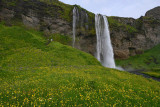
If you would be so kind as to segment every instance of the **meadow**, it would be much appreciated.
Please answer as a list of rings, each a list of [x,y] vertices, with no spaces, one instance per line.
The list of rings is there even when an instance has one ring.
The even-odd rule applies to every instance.
[[[103,67],[94,57],[86,53],[73,48],[55,41],[48,41],[48,39],[44,37],[42,32],[39,32],[32,29],[28,29],[21,27],[15,26],[7,27],[2,24],[0,26],[0,106],[4,107],[7,106],[43,106],[57,106],[61,107],[66,106],[96,106],[94,107],[113,106],[121,107],[128,106],[130,107],[135,106],[152,106],[156,107],[160,106],[160,83],[151,79],[147,79],[141,76],[136,75],[123,71],[116,70]]]

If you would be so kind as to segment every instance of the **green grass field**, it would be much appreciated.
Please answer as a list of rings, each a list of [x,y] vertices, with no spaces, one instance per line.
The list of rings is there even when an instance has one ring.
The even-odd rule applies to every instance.
[[[7,27],[3,25],[0,25],[0,106],[39,106],[70,106],[95,106],[93,107],[114,106],[120,107],[129,106],[129,107],[136,106],[151,106],[158,107],[160,104],[160,83],[151,79],[147,79],[141,76],[134,75],[124,71],[120,71],[113,69],[109,69],[101,66],[99,62],[92,56],[88,54],[73,48],[69,46],[63,45],[55,41],[48,43],[47,39],[43,37],[43,33],[37,31],[31,30],[16,26],[11,27]]]

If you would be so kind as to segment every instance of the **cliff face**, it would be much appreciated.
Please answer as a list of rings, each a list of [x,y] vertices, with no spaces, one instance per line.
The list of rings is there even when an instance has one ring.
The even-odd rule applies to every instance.
[[[0,20],[1,20],[5,21],[6,25],[13,25],[22,22],[25,26],[33,28],[44,32],[44,36],[48,36],[52,34],[60,34],[71,37],[72,39],[72,25],[73,15],[72,11],[74,7],[74,6],[69,5],[62,3],[57,0],[19,0],[15,1],[11,0],[4,1],[6,0],[2,0],[1,2],[0,0]],[[94,22],[94,14],[87,11],[79,6],[75,5],[78,8],[79,12],[79,21],[77,26],[76,27],[76,42],[75,46],[76,48],[91,54],[93,55],[95,52],[95,47],[92,41],[93,39],[95,43],[96,41],[95,31]],[[86,15],[87,13],[88,20],[84,19],[84,15]],[[67,44],[71,45],[71,42]]]
[[[1,0],[1,9],[0,16],[1,20],[5,20],[7,24],[14,24],[12,23],[18,20],[23,22],[26,26],[34,28],[42,31],[54,33],[58,33],[71,35],[72,33],[71,20],[67,17],[63,17],[64,14],[69,14],[68,15],[72,14],[69,12],[72,10],[72,6],[64,5],[65,7],[63,8],[59,2],[55,1],[51,5],[51,3],[40,2],[39,0],[17,0],[13,2],[13,0],[9,0],[7,1],[3,0],[2,2]],[[68,13],[65,10],[66,7],[69,11]]]
[[[16,22],[22,22],[26,26],[34,28],[38,30],[43,31],[45,36],[48,36],[52,34],[62,34],[68,36],[72,38],[72,11],[74,6],[64,4],[56,0],[51,0],[47,2],[44,0],[18,0],[13,2],[12,0],[0,0],[0,21],[5,21],[6,25],[13,25],[18,23]],[[160,7],[151,10],[147,12],[145,16],[138,19],[129,18],[113,17],[108,17],[110,28],[110,32],[113,46],[116,58],[123,59],[127,58],[134,55],[143,53],[144,50],[149,49],[156,45],[160,43],[160,16],[158,10],[159,12]],[[95,56],[96,50],[96,38],[95,25],[94,14],[87,11],[76,5],[79,11],[79,15],[80,19],[79,19],[76,31],[77,31],[76,38],[76,48],[91,54]],[[87,15],[87,19],[83,17]]]
[[[151,17],[155,19],[159,19],[160,21],[160,6],[157,7],[152,9],[147,12],[146,12],[145,16],[147,17]]]
[[[133,56],[137,54],[141,54],[143,51],[151,48],[160,43],[160,20],[158,19],[160,16],[159,12],[156,14],[160,7],[157,7],[147,12],[145,16],[138,19],[127,18],[113,17],[111,18],[117,21],[115,22],[120,24],[118,25],[120,26],[116,25],[119,27],[115,27],[114,24],[111,24],[110,29],[111,29],[111,33],[112,41],[115,52],[115,57],[118,58],[128,58],[128,56]]]
[[[127,56],[134,56],[134,55],[143,53],[143,51],[151,48],[160,43],[160,20],[156,19],[153,18],[155,17],[147,17],[145,16],[140,18],[135,20],[136,19],[128,18],[122,18],[116,17],[112,19],[114,19],[118,22],[115,23],[121,23],[118,27],[114,27],[112,24],[110,28],[111,30],[112,43],[114,48],[115,53],[115,57],[117,58],[124,59],[129,57]]]

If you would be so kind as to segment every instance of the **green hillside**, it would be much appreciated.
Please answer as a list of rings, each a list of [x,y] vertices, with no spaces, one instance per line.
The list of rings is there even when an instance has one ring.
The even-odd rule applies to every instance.
[[[37,31],[16,26],[8,27],[1,24],[0,27],[0,106],[55,106],[97,106],[101,107],[106,106],[131,106],[153,106],[158,107],[160,104],[160,83],[151,79],[147,79],[143,77],[127,73],[127,72],[115,70],[116,69],[109,69],[101,66],[99,62],[92,56],[88,54],[73,48],[69,46],[63,45],[55,41],[50,42],[44,37],[42,32]]]
[[[148,75],[153,76],[159,78],[160,78],[160,53],[159,55],[160,51],[160,44],[156,46],[155,47],[144,52],[143,54],[139,55],[133,56],[126,60],[117,60],[117,65],[121,65],[123,68],[130,69],[143,69],[146,71],[142,73],[144,73]]]
[[[148,69],[160,66],[160,53],[159,55],[160,51],[160,44],[151,49],[144,52],[144,54],[133,56],[126,60],[117,60],[117,64],[123,66],[125,68],[130,67],[137,68],[135,69],[143,68]]]
[[[2,61],[1,62],[1,66],[4,67],[29,67],[54,66],[59,65],[63,66],[68,65],[100,65],[100,64],[95,58],[88,54],[72,48],[68,46],[66,46],[54,41],[46,45],[48,41],[43,37],[43,33],[32,30],[26,30],[22,28],[16,26],[12,27],[6,27],[2,25],[1,24],[0,37],[1,35],[0,42],[1,40],[0,44],[1,48],[0,49],[1,54],[0,58],[4,60]]]

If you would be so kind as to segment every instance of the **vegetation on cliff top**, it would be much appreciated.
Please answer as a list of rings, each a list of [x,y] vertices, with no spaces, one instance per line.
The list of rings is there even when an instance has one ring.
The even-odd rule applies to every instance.
[[[129,34],[133,34],[133,35],[139,31],[134,27],[133,26],[121,23],[114,19],[114,17],[108,17],[108,21],[109,23],[110,29],[116,31],[120,31],[122,29],[124,31],[128,32]]]
[[[32,5],[34,7],[36,3],[38,2],[44,3],[46,5],[48,5],[44,8],[45,12],[44,10],[43,14],[47,14],[51,16],[52,17],[58,17],[53,15],[59,15],[57,16],[69,22],[70,24],[72,21],[72,11],[74,7],[75,6],[80,10],[83,10],[87,12],[89,19],[88,23],[84,23],[90,26],[88,31],[87,31],[89,36],[90,35],[92,36],[96,34],[95,29],[95,19],[94,21],[95,17],[95,14],[88,11],[81,7],[77,5],[72,5],[65,4],[57,0],[37,0],[33,1],[35,2],[31,2],[31,0],[21,0],[27,4],[28,2],[28,5]],[[140,31],[136,28],[138,27],[130,26],[132,25],[123,24],[115,20],[114,17],[108,17],[108,20],[110,25],[110,29],[116,31],[117,31],[121,30],[126,32],[132,35],[136,34],[136,33]],[[14,6],[18,5],[18,1],[9,1],[3,0],[3,1],[8,7],[12,6],[10,7],[16,7]],[[53,6],[57,6],[57,10],[55,10],[51,7]],[[140,25],[142,24],[137,23]],[[36,11],[38,11],[37,9]],[[42,13],[41,11],[40,13]],[[35,1],[36,1],[38,1],[36,2]]]
[[[155,81],[151,79],[147,79],[140,76],[129,74],[129,73],[103,67],[100,64],[94,57],[88,54],[75,49],[68,46],[63,45],[57,42],[53,41],[46,45],[47,41],[43,36],[43,33],[32,30],[28,30],[21,27],[14,26],[12,27],[7,27],[3,25],[0,25],[0,80],[1,84],[0,91],[0,102],[1,106],[90,106],[152,106],[156,106],[160,105],[160,95],[160,83]]]
[[[8,7],[17,7],[19,4],[19,2],[22,2],[29,5],[29,7],[36,7],[34,6],[38,4],[36,3],[43,3],[45,4],[39,6],[42,6],[46,5],[44,8],[46,14],[48,14],[52,16],[54,15],[53,13],[57,14],[58,12],[60,16],[60,17],[64,19],[69,22],[71,22],[71,18],[70,17],[72,13],[73,6],[71,5],[65,4],[57,0],[33,0],[35,1],[29,0],[22,0],[20,1],[16,0],[12,1],[12,0],[10,1],[2,0],[3,4],[4,4]],[[55,11],[55,10],[51,7],[55,6],[60,7],[56,9],[59,9]],[[38,11],[40,10],[35,10]],[[40,8],[42,7],[38,7]]]

